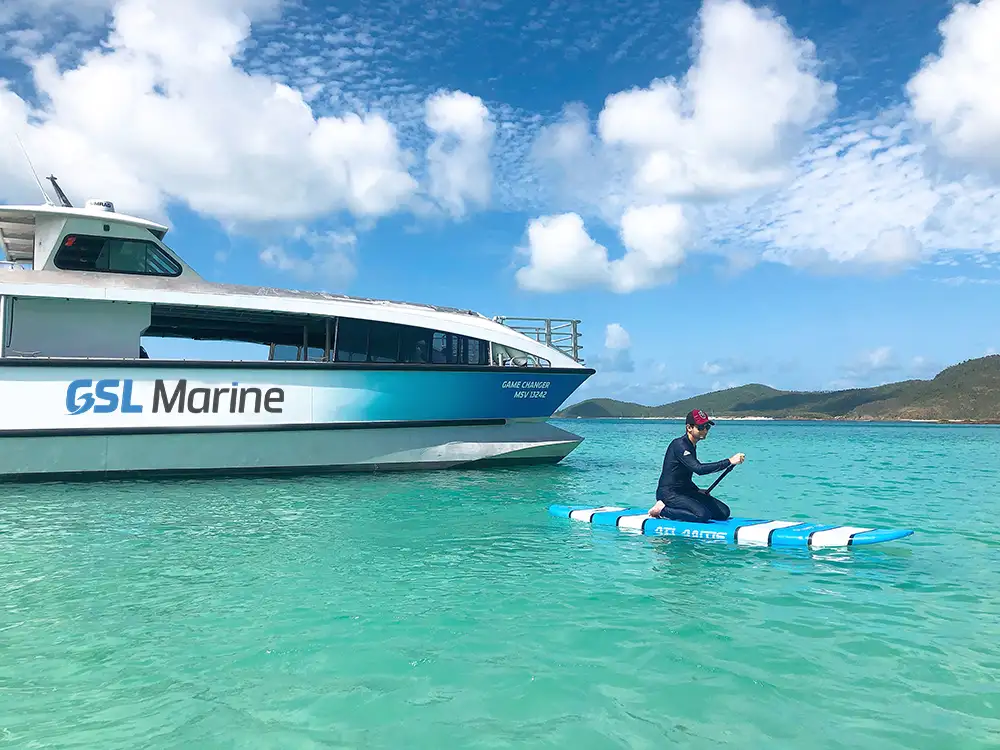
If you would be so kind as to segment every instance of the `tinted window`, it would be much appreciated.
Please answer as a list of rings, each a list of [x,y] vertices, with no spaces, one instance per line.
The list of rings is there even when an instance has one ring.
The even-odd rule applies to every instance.
[[[447,363],[448,349],[447,334],[440,332],[434,332],[432,341],[431,354],[431,362],[437,364],[442,364]]]
[[[341,318],[337,332],[336,361],[363,362],[367,360],[368,344],[368,331],[369,325],[367,321]]]
[[[484,342],[476,339],[468,339],[466,351],[467,357],[466,362],[471,365],[487,364],[488,351]]]
[[[400,341],[400,327],[396,325],[378,322],[371,322],[369,332],[369,361],[376,362],[398,362]]]
[[[400,351],[400,361],[406,363],[429,363],[431,332],[421,328],[403,327],[401,332]]]
[[[94,271],[161,276],[178,276],[181,272],[181,266],[152,241],[82,235],[67,235],[55,256],[55,266],[64,270]]]

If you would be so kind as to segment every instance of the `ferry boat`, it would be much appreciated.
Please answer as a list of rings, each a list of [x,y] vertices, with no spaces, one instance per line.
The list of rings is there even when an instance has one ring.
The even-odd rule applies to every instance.
[[[0,401],[0,480],[13,481],[404,470],[559,462],[583,440],[547,420],[593,372],[580,357],[578,320],[491,318],[469,310],[321,293],[215,283],[202,278],[164,241],[167,226],[118,212],[110,201],[93,200],[75,208],[50,176],[60,202],[26,206],[0,205]],[[260,344],[260,360],[159,358],[152,342],[163,338]]]

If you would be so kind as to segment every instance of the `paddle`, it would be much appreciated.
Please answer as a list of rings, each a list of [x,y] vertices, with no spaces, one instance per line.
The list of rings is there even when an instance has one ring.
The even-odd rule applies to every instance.
[[[725,478],[728,473],[734,469],[737,464],[732,464],[726,468],[718,478],[712,484],[708,489],[703,491],[706,494],[711,494],[712,490]]]

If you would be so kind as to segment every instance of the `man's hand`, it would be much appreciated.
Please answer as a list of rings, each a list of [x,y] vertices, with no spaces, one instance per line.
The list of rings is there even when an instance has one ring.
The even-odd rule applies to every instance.
[[[736,465],[744,462],[746,456],[742,453],[737,453],[729,459],[732,465]]]

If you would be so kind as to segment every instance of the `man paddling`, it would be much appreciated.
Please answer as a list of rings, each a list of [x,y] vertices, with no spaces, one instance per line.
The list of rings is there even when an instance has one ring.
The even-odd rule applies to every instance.
[[[711,463],[699,463],[696,452],[696,444],[706,437],[709,430],[715,423],[701,409],[694,409],[687,416],[685,422],[686,434],[673,440],[666,450],[656,493],[656,504],[648,511],[651,517],[681,521],[705,523],[711,520],[727,520],[731,514],[728,506],[694,484],[692,474],[704,475],[711,474],[741,463],[746,459],[743,453],[738,453],[730,458]]]

